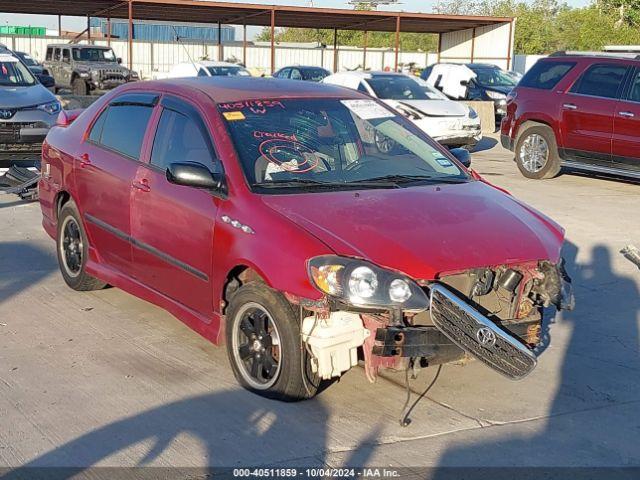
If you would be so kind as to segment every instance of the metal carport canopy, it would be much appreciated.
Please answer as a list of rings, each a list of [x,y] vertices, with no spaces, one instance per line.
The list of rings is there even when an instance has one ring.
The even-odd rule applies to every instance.
[[[246,53],[246,25],[271,27],[271,73],[275,71],[275,27],[334,29],[334,71],[337,71],[338,30],[364,30],[364,59],[366,64],[367,35],[368,31],[395,32],[395,68],[397,72],[401,32],[438,34],[440,38],[438,50],[440,56],[443,35],[455,35],[459,32],[471,32],[471,62],[474,58],[476,30],[509,24],[507,63],[508,67],[511,58],[513,19],[509,17],[468,16],[385,11],[365,11],[341,9],[251,4],[194,0],[2,0],[0,11],[7,13],[42,14],[74,16],[99,17],[129,19],[129,67],[132,67],[133,47],[133,19],[169,22],[217,23],[219,29],[222,24],[239,24],[244,26],[244,49]],[[463,35],[459,41],[466,42]],[[90,31],[88,23],[88,36]]]

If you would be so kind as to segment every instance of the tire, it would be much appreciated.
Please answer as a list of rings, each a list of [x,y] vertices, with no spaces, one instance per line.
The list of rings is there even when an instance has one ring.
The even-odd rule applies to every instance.
[[[311,372],[310,362],[308,354],[301,344],[300,321],[291,304],[280,294],[260,282],[250,282],[236,291],[230,301],[226,317],[226,341],[228,357],[234,374],[239,383],[248,390],[259,395],[276,400],[291,402],[311,398],[318,392],[319,382]]]
[[[89,95],[88,94],[88,90],[86,82],[81,78],[77,77],[73,80],[72,85],[72,91],[74,95],[83,96]]]
[[[102,289],[106,284],[98,279],[87,274],[85,269],[88,256],[88,247],[89,243],[78,211],[73,201],[69,201],[62,208],[58,216],[56,242],[58,262],[62,276],[68,286],[76,291],[88,291]]]
[[[556,139],[552,129],[549,127],[541,125],[536,125],[525,129],[518,137],[515,149],[515,159],[519,170],[525,178],[536,179],[547,179],[552,178],[558,175],[561,169],[561,160],[559,156]]]

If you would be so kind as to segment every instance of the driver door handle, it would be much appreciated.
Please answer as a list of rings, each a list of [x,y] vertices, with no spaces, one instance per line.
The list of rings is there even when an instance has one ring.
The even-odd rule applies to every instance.
[[[571,110],[577,110],[578,108],[575,104],[569,103],[565,103],[564,105],[563,103],[563,108]]]
[[[623,117],[633,118],[635,116],[633,112],[627,111],[623,111],[619,112],[619,115]]]

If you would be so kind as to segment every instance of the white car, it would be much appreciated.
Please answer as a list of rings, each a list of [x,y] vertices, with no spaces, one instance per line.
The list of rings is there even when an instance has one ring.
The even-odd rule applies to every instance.
[[[185,62],[175,65],[164,78],[179,78],[201,76],[251,76],[248,70],[242,66],[234,63],[214,61],[207,61],[204,60],[196,62]]]
[[[472,108],[462,103],[450,100],[444,95],[420,79],[397,73],[379,72],[341,72],[327,77],[322,82],[346,87],[364,92],[381,100],[407,117],[418,127],[437,141],[442,144],[452,148],[459,147],[471,148],[482,138],[479,116]]]

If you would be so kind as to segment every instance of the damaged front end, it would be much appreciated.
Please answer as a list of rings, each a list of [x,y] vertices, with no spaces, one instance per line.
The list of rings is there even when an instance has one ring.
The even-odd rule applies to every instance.
[[[458,361],[472,356],[512,380],[523,378],[536,367],[536,350],[541,341],[543,307],[554,306],[558,309],[572,309],[574,304],[570,281],[562,262],[556,264],[546,261],[481,268],[443,274],[436,279],[415,281],[403,275],[360,260],[329,256],[312,259],[309,265],[310,276],[316,287],[326,294],[325,301],[305,309],[311,313],[303,319],[302,338],[312,354],[312,367],[319,376],[326,379],[339,376],[362,359],[368,379],[375,381],[380,369],[405,370]]]

